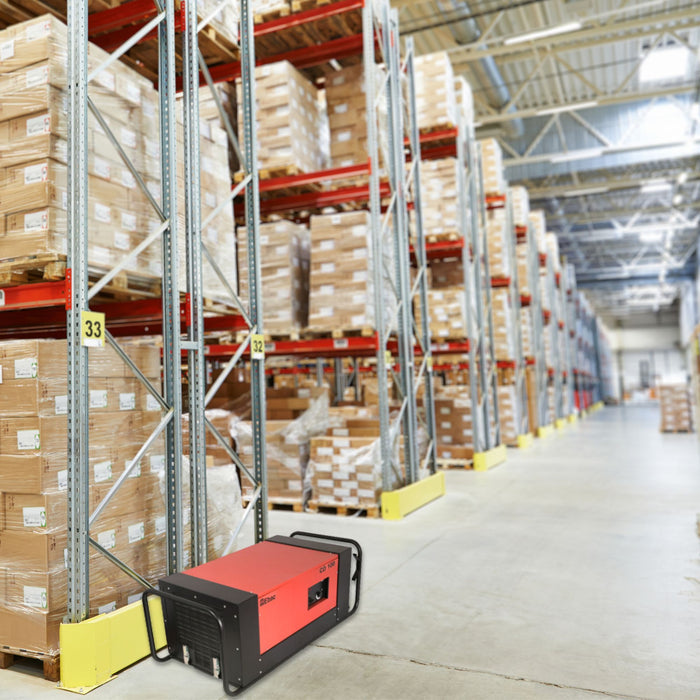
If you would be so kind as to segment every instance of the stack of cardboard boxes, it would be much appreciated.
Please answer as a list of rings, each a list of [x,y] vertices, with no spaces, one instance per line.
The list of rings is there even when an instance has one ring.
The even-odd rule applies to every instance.
[[[308,227],[284,220],[260,225],[261,282],[263,291],[263,314],[265,331],[274,335],[288,335],[305,328],[308,322],[309,302],[310,237]],[[241,227],[238,231],[239,276],[240,284],[239,294],[243,300],[248,299],[248,242],[247,229]]]
[[[328,421],[329,394],[327,388],[272,389],[267,392],[266,448],[268,484],[268,496],[271,502],[290,504],[302,507],[307,499],[306,470],[309,457],[309,442],[312,437],[325,432]],[[253,470],[253,427],[251,422],[234,415],[230,423],[230,431],[244,465]],[[246,481],[242,485],[243,498],[251,498],[255,488]]]
[[[375,266],[379,265],[383,269],[381,296],[383,300],[382,308],[387,322],[391,319],[395,305],[395,299],[390,282],[386,277],[386,270],[393,270],[391,250],[384,245],[384,260],[374,260],[370,216],[365,210],[338,214],[317,215],[311,218],[311,247],[309,317],[308,330],[326,333],[334,331],[365,331],[376,327],[375,286],[374,282]]]
[[[544,212],[540,210],[529,211],[528,220],[532,227],[534,242],[540,254],[547,254],[546,233],[546,220]]]
[[[468,332],[466,316],[464,287],[455,286],[428,290],[428,308],[430,312],[429,324],[431,336],[436,340],[462,340],[468,337]],[[415,305],[416,324],[421,328],[422,318],[420,305]]]
[[[468,385],[455,385],[451,386],[440,387],[435,397],[435,408],[437,439],[437,449],[438,459],[470,462],[473,456],[472,403]]]
[[[417,118],[419,129],[429,131],[454,127],[457,122],[457,100],[454,73],[449,55],[445,51],[416,57],[415,64],[415,77],[417,112]]]
[[[510,290],[505,287],[491,290],[494,339],[494,352],[496,360],[511,361],[516,360],[515,333],[515,320],[511,301]]]
[[[660,428],[661,432],[694,432],[693,404],[689,387],[685,384],[659,385],[659,401],[661,412],[661,423]]]
[[[517,445],[518,436],[520,431],[517,418],[518,414],[516,388],[514,384],[498,385],[497,396],[499,411],[499,419],[501,430],[501,442],[508,445]]]
[[[323,146],[324,140],[318,136],[328,127],[317,88],[288,61],[256,67],[256,111],[258,146],[258,167],[264,171],[263,175],[306,173],[322,170],[326,166],[327,156]],[[243,143],[243,125],[241,88],[238,80],[239,138]]]
[[[482,165],[483,187],[484,193],[488,195],[499,195],[505,193],[506,185],[504,177],[504,172],[502,151],[500,146],[494,137],[478,141],[482,157]]]
[[[0,646],[51,654],[58,650],[58,626],[66,610],[67,482],[67,426],[66,343],[62,341],[12,341],[0,344],[3,390],[0,406]],[[160,419],[160,406],[136,380],[127,375],[127,367],[111,348],[91,348],[89,357],[90,389],[90,421],[89,496],[91,512],[101,502]],[[165,512],[157,474],[165,459],[154,447],[129,477],[91,528],[93,539],[152,582],[165,573]],[[110,610],[140,595],[140,586],[95,552],[91,556],[91,614]],[[160,381],[160,354],[157,348],[141,346],[127,348],[131,358],[157,388]]]
[[[490,275],[493,280],[497,278],[506,279],[510,277],[512,268],[511,266],[510,237],[514,235],[513,231],[508,230],[506,211],[502,208],[489,211],[487,215],[488,258]]]
[[[458,176],[456,159],[449,158],[438,160],[427,160],[421,164],[421,190],[424,231],[427,241],[432,242],[442,240],[455,240],[461,236],[459,217]]]
[[[324,506],[366,508],[376,508],[382,491],[382,483],[379,422],[374,407],[347,407],[330,409],[330,426],[326,435],[312,438],[310,445],[310,458],[309,467],[312,495],[311,506]]]
[[[0,33],[0,130],[0,259],[46,254],[60,256],[66,253],[67,223],[67,158],[66,26],[48,15],[7,28]],[[104,268],[114,266],[130,250],[145,238],[155,214],[97,121],[90,118],[88,133],[88,227],[90,231],[88,254],[90,264]],[[136,167],[146,180],[161,176],[158,161],[151,158],[150,144],[157,143],[158,121],[155,113],[156,93],[147,81],[121,63],[115,63],[96,76],[91,94],[109,126]],[[147,274],[153,252],[147,250],[131,262],[125,271]],[[91,45],[89,49],[89,65],[92,70],[108,57],[106,53]]]
[[[366,84],[363,65],[355,65],[331,73],[326,80],[326,98],[328,113],[330,148],[330,160],[332,168],[340,168],[366,162],[369,158],[367,140],[367,117]]]

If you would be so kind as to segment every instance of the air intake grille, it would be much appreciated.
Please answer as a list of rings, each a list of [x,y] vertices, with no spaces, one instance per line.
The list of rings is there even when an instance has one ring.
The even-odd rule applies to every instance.
[[[190,657],[189,664],[210,674],[213,673],[212,658],[221,659],[219,628],[215,620],[208,614],[179,603],[175,603],[175,624],[177,632],[177,637],[181,646],[177,653],[182,653],[182,645],[187,645]]]

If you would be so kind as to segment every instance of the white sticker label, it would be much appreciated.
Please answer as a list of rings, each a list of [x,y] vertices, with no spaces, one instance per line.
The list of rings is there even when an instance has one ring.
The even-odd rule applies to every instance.
[[[108,71],[102,71],[95,79],[97,84],[105,89],[110,92],[116,92],[116,80],[114,74]]]
[[[28,43],[48,36],[50,32],[50,22],[47,21],[31,25],[25,29],[25,39]]]
[[[154,455],[150,457],[150,466],[151,472],[159,472],[164,470],[165,466],[165,459],[164,455]]]
[[[40,449],[40,430],[21,430],[17,431],[17,450],[36,450]]]
[[[108,180],[111,179],[111,166],[109,162],[103,159],[96,156],[94,159],[94,163],[95,173],[100,177]]]
[[[210,192],[205,192],[205,202],[206,206],[212,209],[216,208],[217,204],[217,199],[214,194]]]
[[[48,605],[47,588],[31,586],[24,586],[23,591],[23,599],[24,605],[34,608],[47,609]]]
[[[122,175],[121,180],[123,186],[129,189],[134,189],[136,186],[136,181],[131,172],[126,169],[122,169]]]
[[[160,411],[160,404],[153,395],[149,393],[146,397],[146,411],[150,412],[153,411]]]
[[[121,141],[124,145],[130,148],[135,149],[137,144],[137,137],[135,132],[123,126],[120,132]]]
[[[161,516],[155,519],[155,534],[160,535],[164,534],[166,530],[166,520],[165,516]]]
[[[90,408],[94,409],[101,408],[106,408],[108,405],[108,395],[107,390],[90,390],[89,395],[89,402]]]
[[[113,601],[98,607],[98,614],[105,614],[113,612],[117,609],[117,605],[116,601]]]
[[[98,483],[111,480],[112,476],[112,465],[110,461],[105,461],[94,464],[94,474],[95,482]]]
[[[36,378],[38,373],[38,363],[37,358],[23,358],[21,359],[15,360],[15,379]]]
[[[145,527],[144,522],[141,522],[128,526],[128,540],[130,544],[143,540],[145,537]]]
[[[117,231],[114,235],[114,245],[116,249],[123,250],[129,250],[131,246],[131,240],[129,234],[122,232]]]
[[[132,82],[133,81],[128,81],[126,85],[126,96],[129,101],[140,105],[141,97],[141,93],[138,85]]]
[[[39,135],[49,134],[51,131],[51,120],[50,115],[42,115],[28,119],[26,123],[26,135],[29,137],[33,137]]]
[[[58,472],[58,491],[67,491],[67,477],[68,473],[67,470],[62,470]]]
[[[2,365],[0,365],[0,384],[4,383],[3,382],[3,372]],[[3,297],[3,301],[0,305],[4,305],[4,299]],[[4,294],[3,292],[3,296],[4,298]]]
[[[47,65],[30,70],[26,74],[26,88],[31,88],[47,84],[49,80],[49,67]]]
[[[119,407],[121,411],[130,410],[134,410],[136,407],[136,397],[135,393],[119,393]]]
[[[55,404],[55,415],[67,415],[68,410],[67,401],[67,395],[62,395],[60,396],[56,396],[54,400]]]
[[[121,217],[121,224],[123,228],[129,231],[136,231],[137,222],[137,218],[134,214],[126,212],[122,212]]]
[[[114,549],[116,545],[116,531],[113,529],[98,533],[97,541],[99,545],[106,549]]]
[[[48,163],[44,163],[25,167],[24,172],[24,181],[25,185],[29,185],[42,182],[46,182],[48,178]]]
[[[97,221],[104,223],[111,223],[111,209],[107,206],[100,203],[95,203],[94,214]]]
[[[25,507],[23,510],[23,523],[25,527],[38,527],[45,528],[47,524],[45,507]]]
[[[129,474],[128,478],[137,478],[141,476],[141,462],[139,461],[138,463]],[[125,460],[125,471],[127,471],[133,462],[132,460]]]
[[[14,40],[13,40],[0,44],[0,61],[8,60],[14,56]]]

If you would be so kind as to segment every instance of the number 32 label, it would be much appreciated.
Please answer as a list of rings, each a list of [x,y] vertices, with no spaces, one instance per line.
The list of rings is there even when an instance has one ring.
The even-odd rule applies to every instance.
[[[96,312],[83,311],[81,314],[81,331],[82,345],[88,347],[104,347],[105,343],[105,314]]]
[[[256,360],[264,360],[265,356],[265,340],[263,335],[257,334],[253,334],[251,337],[251,359]]]

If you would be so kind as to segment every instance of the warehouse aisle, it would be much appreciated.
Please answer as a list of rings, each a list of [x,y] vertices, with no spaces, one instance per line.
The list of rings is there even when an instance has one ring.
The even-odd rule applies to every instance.
[[[448,472],[448,496],[399,523],[272,512],[271,531],[280,534],[299,528],[357,537],[367,550],[363,605],[355,618],[318,641],[247,692],[245,697],[269,700],[277,698],[546,698],[559,699],[599,697],[700,698],[700,573],[695,518],[700,506],[700,459],[695,435],[659,435],[657,409],[637,407],[624,409],[608,408],[524,452],[509,452],[508,462],[490,473]],[[94,700],[136,698],[198,699],[224,697],[217,682],[174,662],[162,667],[149,660],[141,663],[90,695]],[[16,699],[48,696],[56,691],[43,681],[0,670],[1,696]]]

